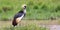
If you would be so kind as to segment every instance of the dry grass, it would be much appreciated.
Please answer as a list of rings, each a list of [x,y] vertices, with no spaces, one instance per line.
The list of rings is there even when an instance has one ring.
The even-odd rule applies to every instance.
[[[23,25],[33,24],[40,25],[60,25],[60,20],[23,20],[18,24]],[[6,27],[11,26],[12,21],[0,21],[0,29],[2,27]]]

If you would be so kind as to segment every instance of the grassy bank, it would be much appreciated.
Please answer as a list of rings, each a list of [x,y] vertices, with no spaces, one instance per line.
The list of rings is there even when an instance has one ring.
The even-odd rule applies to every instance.
[[[44,20],[23,20],[19,23],[19,27],[18,24],[16,27],[12,27],[12,24],[11,23],[13,22],[9,21],[0,21],[0,30],[49,30],[50,28],[49,29],[50,26],[48,25],[60,25],[60,19],[59,21],[57,20],[52,20],[54,21],[46,20],[48,21]],[[48,28],[47,29],[47,27],[48,27]]]
[[[38,19],[36,20],[41,19],[47,19],[56,18],[56,17],[60,18],[60,0],[0,0],[0,19],[5,20],[12,19],[13,17],[17,12],[21,10],[21,5],[23,4],[27,4],[27,13],[25,18],[23,19]]]
[[[1,27],[0,30],[49,30],[49,29],[44,27],[40,27],[34,24],[27,24],[29,25],[22,26],[22,25],[14,27],[10,26],[6,27],[8,26],[4,27]]]

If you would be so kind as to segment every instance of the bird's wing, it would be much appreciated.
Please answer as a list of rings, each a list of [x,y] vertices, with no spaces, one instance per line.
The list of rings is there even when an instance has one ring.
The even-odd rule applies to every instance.
[[[16,18],[16,23],[19,23],[24,16],[24,14],[20,17]]]
[[[14,19],[24,16],[24,14],[23,13],[19,13],[15,15],[14,18]]]

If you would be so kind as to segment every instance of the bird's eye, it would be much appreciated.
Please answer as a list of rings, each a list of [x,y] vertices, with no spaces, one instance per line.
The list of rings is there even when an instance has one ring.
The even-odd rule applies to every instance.
[[[25,6],[24,6],[25,8],[27,7]]]

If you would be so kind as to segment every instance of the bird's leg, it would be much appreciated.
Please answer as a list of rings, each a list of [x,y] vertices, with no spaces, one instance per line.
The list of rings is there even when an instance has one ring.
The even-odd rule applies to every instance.
[[[21,26],[21,20],[18,24],[18,27]]]
[[[19,23],[20,27],[21,25],[21,20]]]

